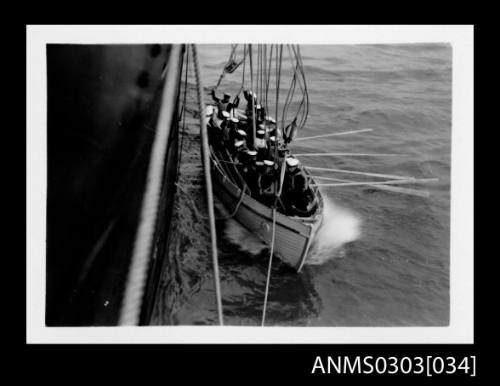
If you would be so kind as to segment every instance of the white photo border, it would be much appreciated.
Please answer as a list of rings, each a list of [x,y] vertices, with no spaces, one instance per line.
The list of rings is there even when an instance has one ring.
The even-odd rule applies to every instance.
[[[437,343],[466,344],[474,342],[474,282],[473,151],[473,87],[474,27],[470,25],[344,25],[156,25],[150,26],[128,25],[83,25],[33,26],[27,25],[27,144],[27,229],[26,242],[27,260],[26,343],[264,343],[369,344],[382,343],[427,344]],[[45,327],[45,312],[46,190],[47,186],[46,121],[47,104],[46,91],[46,43],[106,44],[203,43],[252,43],[348,44],[452,43],[452,137],[450,259],[450,324],[446,327],[267,327],[189,326],[133,327]]]

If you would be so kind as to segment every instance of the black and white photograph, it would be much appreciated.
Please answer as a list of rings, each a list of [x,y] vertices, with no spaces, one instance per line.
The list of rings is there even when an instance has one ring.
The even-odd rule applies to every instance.
[[[467,343],[472,341],[473,300],[472,121],[472,26],[189,26],[178,26],[27,26],[27,230],[27,334],[35,342],[152,342],[156,336],[164,342],[214,342],[429,343]],[[231,40],[222,39],[231,30]]]

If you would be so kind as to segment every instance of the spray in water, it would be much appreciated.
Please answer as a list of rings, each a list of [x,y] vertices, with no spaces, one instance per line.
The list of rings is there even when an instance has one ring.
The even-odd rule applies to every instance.
[[[341,207],[324,196],[324,202],[323,221],[316,235],[307,259],[305,264],[315,265],[322,264],[331,259],[344,257],[345,252],[342,247],[347,243],[355,240],[359,238],[361,233],[361,222],[360,218],[345,208]]]

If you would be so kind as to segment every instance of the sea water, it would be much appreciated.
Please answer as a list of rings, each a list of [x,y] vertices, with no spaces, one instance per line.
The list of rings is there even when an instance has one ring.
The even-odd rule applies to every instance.
[[[379,190],[368,186],[321,187],[325,202],[324,220],[313,243],[307,264],[299,275],[274,260],[270,284],[267,323],[271,325],[316,326],[446,326],[449,321],[449,252],[451,120],[451,46],[444,44],[410,44],[406,45],[363,45],[301,46],[310,99],[310,113],[306,126],[299,136],[311,136],[343,131],[371,128],[370,132],[291,143],[292,150],[297,153],[341,152],[346,153],[399,153],[400,157],[301,157],[303,165],[419,177],[439,178],[439,182],[422,188],[431,192],[427,198]],[[225,324],[260,325],[269,254],[267,248],[234,220],[217,221],[219,255]],[[217,320],[210,261],[203,254],[205,271],[201,276],[199,266],[181,268],[187,276],[196,271],[196,289],[177,309],[176,324],[211,324]],[[227,45],[200,46],[199,53],[205,85],[209,88],[216,84],[231,50]],[[241,85],[241,71],[225,77],[217,92],[228,91],[234,95]],[[359,181],[364,179],[356,175],[319,173],[323,176]]]

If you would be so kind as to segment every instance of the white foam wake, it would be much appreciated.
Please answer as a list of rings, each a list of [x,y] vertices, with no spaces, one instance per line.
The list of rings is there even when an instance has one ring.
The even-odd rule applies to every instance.
[[[314,265],[322,264],[331,259],[344,257],[345,253],[343,247],[346,243],[354,241],[361,236],[361,219],[349,210],[338,205],[326,197],[324,197],[324,204],[323,221],[314,239],[307,259],[305,264]]]

